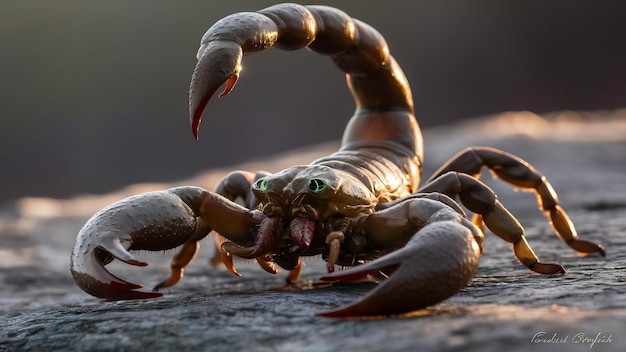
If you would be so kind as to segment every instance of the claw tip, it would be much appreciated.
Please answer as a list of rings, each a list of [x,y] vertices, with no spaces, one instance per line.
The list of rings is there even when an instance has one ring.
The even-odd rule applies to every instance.
[[[138,260],[122,260],[127,264],[128,264],[136,266],[145,267],[143,266],[148,266],[148,264],[147,262],[143,262]]]

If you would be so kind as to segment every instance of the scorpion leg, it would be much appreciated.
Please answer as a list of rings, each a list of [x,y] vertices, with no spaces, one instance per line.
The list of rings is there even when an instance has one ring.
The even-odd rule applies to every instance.
[[[399,249],[371,262],[342,271],[332,273],[320,279],[327,281],[357,281],[380,271],[392,274],[376,288],[358,301],[336,309],[319,313],[320,316],[333,317],[348,317],[402,314],[421,309],[445,300],[467,286],[474,276],[478,268],[480,252],[479,244],[482,240],[483,235],[481,231],[461,214],[443,203],[424,197],[413,197],[382,210],[376,212],[365,219],[363,224],[368,240],[368,245],[374,248],[391,248],[405,245]]]
[[[214,191],[232,201],[239,199],[242,201],[244,206],[249,209],[256,209],[259,204],[259,200],[254,195],[251,189],[252,184],[261,178],[270,175],[270,172],[260,171],[255,173],[239,170],[230,173],[219,181]]]
[[[541,263],[529,245],[525,237],[523,228],[514,216],[501,204],[496,195],[490,188],[472,176],[463,173],[449,172],[436,179],[418,191],[423,192],[440,192],[452,197],[458,196],[463,204],[471,211],[479,215],[490,230],[499,237],[514,245],[514,251],[519,260],[530,269],[535,272],[543,274],[550,274],[565,273],[564,268],[557,264]]]
[[[174,258],[171,263],[171,273],[169,278],[161,282],[154,287],[153,290],[155,292],[161,289],[173,286],[177,283],[182,279],[184,273],[184,269],[187,265],[191,263],[196,256],[199,249],[199,241],[195,240],[189,240],[188,242],[184,243],[180,251]]]
[[[463,172],[478,178],[483,167],[489,168],[495,176],[516,187],[527,190],[532,190],[536,193],[540,208],[549,216],[553,228],[558,236],[562,239],[573,249],[582,253],[598,253],[604,256],[606,251],[598,244],[578,238],[574,225],[559,204],[557,195],[547,178],[522,159],[497,149],[486,147],[469,147],[459,153],[432,175],[424,188],[433,189],[430,182],[449,171]]]

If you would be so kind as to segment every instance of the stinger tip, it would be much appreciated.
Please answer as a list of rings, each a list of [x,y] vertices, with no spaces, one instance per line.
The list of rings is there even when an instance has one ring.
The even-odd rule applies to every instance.
[[[197,141],[199,138],[199,130],[201,119],[201,117],[197,118],[192,119],[191,126],[193,136]]]

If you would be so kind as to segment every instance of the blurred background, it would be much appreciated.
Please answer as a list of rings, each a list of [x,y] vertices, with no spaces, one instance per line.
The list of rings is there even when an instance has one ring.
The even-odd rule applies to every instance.
[[[165,182],[190,177],[200,171],[338,138],[354,107],[343,76],[330,60],[303,50],[295,52],[272,50],[246,58],[242,75],[234,93],[209,105],[198,141],[193,140],[188,123],[187,92],[201,35],[215,22],[230,13],[262,9],[277,1],[104,1],[1,1],[0,5],[0,203],[23,196],[67,197],[79,193],[104,193],[134,182]],[[385,36],[395,57],[404,69],[412,86],[418,120],[426,127],[508,110],[527,110],[539,113],[558,110],[598,110],[626,107],[626,3],[622,1],[513,1],[337,1],[315,1],[337,7],[375,27]]]

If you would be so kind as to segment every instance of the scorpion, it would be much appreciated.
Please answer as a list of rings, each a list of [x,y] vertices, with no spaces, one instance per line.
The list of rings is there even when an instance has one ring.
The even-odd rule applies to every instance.
[[[469,147],[456,154],[420,186],[423,155],[423,139],[415,117],[411,90],[402,69],[391,54],[383,36],[372,27],[333,7],[278,4],[256,12],[235,13],[218,21],[203,36],[189,90],[190,124],[196,140],[205,107],[219,88],[224,85],[220,97],[230,93],[239,77],[243,56],[275,47],[285,50],[307,49],[330,57],[345,74],[357,108],[346,126],[339,151],[305,165],[294,166],[275,173],[235,171],[224,177],[213,191],[187,186],[135,195],[107,206],[88,220],[79,232],[71,257],[70,270],[77,285],[92,296],[113,300],[156,298],[163,294],[157,291],[180,282],[185,267],[193,261],[199,249],[199,241],[214,231],[217,261],[238,276],[232,257],[253,259],[267,272],[275,274],[279,267],[289,272],[287,282],[294,285],[301,275],[302,257],[321,256],[326,262],[328,274],[320,278],[321,282],[355,281],[374,277],[380,282],[372,291],[354,302],[316,314],[327,317],[356,317],[400,315],[432,306],[454,295],[466,287],[476,275],[486,226],[494,234],[513,245],[514,254],[522,264],[538,274],[566,274],[562,265],[541,262],[527,242],[523,228],[490,188],[479,180],[483,168],[489,169],[493,175],[517,188],[535,192],[540,209],[546,213],[556,234],[579,253],[606,255],[602,246],[579,238],[571,220],[559,204],[556,193],[546,177],[521,158],[490,147]],[[133,250],[161,251],[181,247],[171,262],[171,274],[150,292],[140,291],[143,286],[125,281],[109,272],[104,266],[116,259],[134,266],[148,266],[131,254]]]

